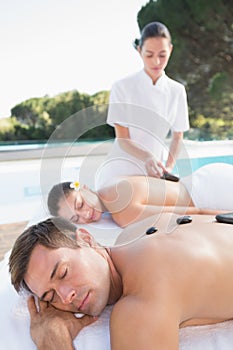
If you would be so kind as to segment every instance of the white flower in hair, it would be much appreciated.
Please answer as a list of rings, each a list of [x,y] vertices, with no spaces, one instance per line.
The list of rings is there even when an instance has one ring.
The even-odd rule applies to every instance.
[[[78,191],[80,188],[80,183],[77,181],[74,182],[70,184],[70,188],[75,189],[73,190]]]

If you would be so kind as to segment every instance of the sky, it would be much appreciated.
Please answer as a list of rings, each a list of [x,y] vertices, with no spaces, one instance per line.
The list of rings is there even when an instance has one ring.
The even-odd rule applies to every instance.
[[[72,90],[77,90],[81,93],[93,94],[103,90],[110,90],[113,82],[142,68],[142,63],[139,55],[132,45],[133,39],[140,37],[137,22],[137,13],[149,0],[10,0],[6,1],[0,0],[0,118],[10,116],[10,110],[17,104],[32,97],[54,96],[60,93]]]

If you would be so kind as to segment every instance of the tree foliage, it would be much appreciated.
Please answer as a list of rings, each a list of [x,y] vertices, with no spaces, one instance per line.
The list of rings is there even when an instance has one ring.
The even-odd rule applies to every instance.
[[[199,115],[214,119],[223,118],[232,119],[233,109],[232,91],[233,89],[233,5],[232,1],[224,0],[159,0],[155,1],[151,0],[139,11],[137,19],[140,30],[148,23],[154,21],[159,21],[164,23],[169,29],[172,35],[174,47],[173,53],[167,69],[168,75],[185,84],[188,92],[191,120],[192,126]]]
[[[75,90],[73,91],[65,92],[53,97],[46,96],[41,98],[35,98],[29,99],[13,107],[11,111],[11,118],[2,119],[0,122],[0,141],[17,140],[47,140],[56,128],[69,117],[80,111],[91,110],[93,117],[96,121],[96,125],[100,125],[99,127],[89,131],[80,137],[83,139],[101,139],[111,137],[113,137],[112,129],[105,124],[107,112],[107,105],[110,92],[102,91],[91,96],[87,94],[82,94]],[[80,129],[85,129],[85,125],[80,125]],[[80,123],[85,123],[85,120],[80,120]]]
[[[190,138],[208,139],[233,138],[233,15],[233,5],[232,0],[150,0],[138,13],[137,19],[140,30],[149,22],[156,21],[162,22],[168,27],[172,34],[174,49],[167,68],[167,75],[185,84],[188,95],[188,99],[190,110],[190,120],[192,129],[188,136]],[[80,121],[80,130],[88,130],[79,138],[86,139],[100,139],[113,137],[113,129],[105,124],[109,92],[105,91],[99,92],[91,96],[87,94],[81,94],[76,90],[65,92],[53,97],[46,96],[39,98],[32,98],[23,102],[12,108],[10,118],[0,120],[0,141],[15,140],[47,140],[56,128],[69,117],[79,111],[83,111],[92,108],[94,124],[100,125],[89,130],[85,128],[85,118]]]

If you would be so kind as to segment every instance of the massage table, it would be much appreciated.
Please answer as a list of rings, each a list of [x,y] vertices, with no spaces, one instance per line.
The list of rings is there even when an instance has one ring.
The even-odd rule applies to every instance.
[[[11,285],[8,270],[8,260],[10,253],[9,251],[0,263],[0,346],[1,350],[33,350],[37,348],[31,339],[29,330],[30,322],[29,315],[26,304],[26,296],[23,294],[19,296]],[[233,346],[233,321],[227,321],[219,324],[191,327],[187,327],[180,330],[180,350],[232,350]],[[79,350],[110,350],[109,321],[112,306],[107,306],[97,321],[89,326],[85,327],[79,334],[74,341],[75,348]],[[113,245],[116,239],[122,230],[112,221],[110,216],[105,214],[99,223],[88,224],[88,229],[101,244],[108,246]]]

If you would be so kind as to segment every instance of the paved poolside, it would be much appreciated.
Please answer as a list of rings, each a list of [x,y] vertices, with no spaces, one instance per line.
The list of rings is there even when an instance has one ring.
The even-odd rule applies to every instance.
[[[0,260],[2,260],[4,256],[5,253],[11,249],[18,235],[22,233],[26,226],[28,222],[26,221],[22,221],[24,222],[20,222],[8,224],[4,224],[0,225]]]

